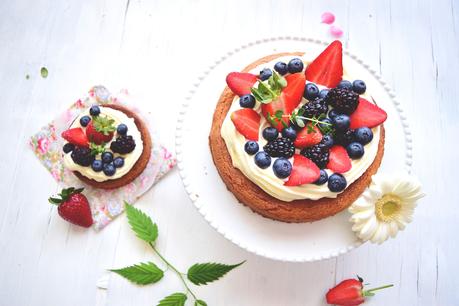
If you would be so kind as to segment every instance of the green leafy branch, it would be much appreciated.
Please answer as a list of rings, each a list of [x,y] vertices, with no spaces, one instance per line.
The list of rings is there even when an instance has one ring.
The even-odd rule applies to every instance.
[[[287,86],[287,80],[274,71],[272,75],[267,81],[259,81],[257,87],[252,87],[251,90],[252,95],[254,96],[256,100],[264,104],[267,104],[275,100],[279,97],[281,93],[283,88]]]
[[[186,273],[182,273],[165,258],[158,250],[155,245],[155,242],[158,237],[158,227],[149,216],[125,202],[126,211],[129,224],[138,238],[148,243],[152,249],[165,265],[173,271],[179,278],[186,289],[186,293],[178,292],[174,293],[162,299],[157,306],[184,306],[189,294],[191,295],[194,301],[194,306],[207,306],[206,302],[197,298],[195,294],[189,286],[188,281],[196,285],[205,285],[211,282],[218,280],[230,271],[244,263],[246,261],[233,265],[229,265],[218,263],[198,263],[191,266]],[[110,271],[116,273],[134,283],[140,285],[146,285],[155,283],[162,279],[165,271],[161,270],[154,262],[145,262],[119,269],[111,269]]]
[[[331,123],[325,121],[321,121],[326,117],[325,113],[318,116],[308,117],[304,116],[305,109],[301,108],[295,111],[290,115],[285,115],[282,110],[277,110],[273,116],[269,112],[266,119],[272,124],[270,125],[277,126],[280,122],[285,128],[289,125],[282,119],[286,118],[293,123],[302,128],[306,127],[308,129],[308,133],[316,133],[316,125],[323,134],[333,134],[334,130]],[[306,125],[305,120],[307,123]]]

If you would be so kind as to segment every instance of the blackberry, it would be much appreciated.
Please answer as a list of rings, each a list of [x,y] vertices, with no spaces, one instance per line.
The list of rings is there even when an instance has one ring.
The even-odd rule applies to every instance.
[[[263,147],[264,151],[270,156],[273,157],[282,157],[289,158],[293,156],[295,152],[295,148],[293,142],[289,138],[283,137],[282,137],[269,142]]]
[[[315,116],[315,117],[319,117],[322,114],[326,114],[328,111],[328,105],[327,105],[325,100],[320,98],[318,98],[314,100],[307,103],[302,106],[303,112],[303,116],[311,118]]]
[[[322,147],[320,144],[309,147],[303,149],[300,154],[308,158],[312,161],[321,169],[325,168],[329,160],[329,150],[323,146]]]
[[[334,88],[329,91],[326,97],[326,102],[333,107],[340,113],[349,115],[353,113],[356,109],[358,105],[359,101],[359,95],[353,91],[343,88]]]
[[[116,138],[116,140],[111,143],[110,148],[113,152],[121,154],[126,154],[131,152],[135,149],[136,145],[134,140],[131,136],[121,135]]]
[[[350,129],[343,132],[337,132],[334,137],[334,142],[345,147],[355,140],[354,134],[354,130]]]
[[[95,158],[95,156],[91,154],[91,149],[84,147],[75,147],[72,152],[71,155],[72,160],[77,164],[86,167],[91,165]]]

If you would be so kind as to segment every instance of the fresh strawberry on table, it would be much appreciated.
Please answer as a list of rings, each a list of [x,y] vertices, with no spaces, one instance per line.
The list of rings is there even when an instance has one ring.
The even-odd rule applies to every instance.
[[[348,279],[343,281],[333,288],[328,291],[326,295],[326,300],[328,304],[343,306],[354,306],[359,305],[365,302],[365,298],[370,296],[374,296],[374,291],[375,291],[391,287],[394,285],[388,285],[366,290],[363,289],[363,279],[359,277],[356,279]]]
[[[73,187],[69,187],[71,188],[63,189],[59,195],[59,198],[54,197],[50,197],[49,200],[50,204],[58,205],[58,212],[61,217],[65,220],[73,224],[78,225],[84,227],[90,227],[93,223],[92,215],[87,198],[81,193],[85,189],[83,188],[76,189]]]
[[[306,79],[311,82],[332,88],[336,87],[342,79],[343,72],[342,55],[342,44],[339,40],[335,40],[312,62],[308,65],[305,71]]]
[[[296,153],[293,157],[293,162],[292,171],[288,179],[284,184],[286,186],[297,186],[312,183],[316,181],[320,176],[320,170],[314,162],[307,158]]]
[[[243,108],[232,113],[230,117],[237,131],[241,134],[247,139],[257,141],[259,136],[259,130],[261,117],[255,110],[247,108]]]
[[[315,145],[321,142],[323,136],[319,128],[311,123],[308,123],[305,128],[304,128],[298,132],[297,131],[297,136],[294,142],[295,147],[300,149],[311,146]],[[307,126],[310,125],[310,127]]]
[[[251,90],[251,89],[257,81],[258,80],[257,76],[250,73],[232,72],[228,74],[226,78],[226,82],[228,86],[236,95],[241,96],[246,94],[250,94]]]
[[[334,146],[330,148],[329,156],[329,160],[327,165],[326,167],[334,172],[339,173],[344,173],[350,170],[352,166],[350,157],[349,156],[346,150],[343,146],[338,145],[334,145]]]
[[[93,116],[92,120],[89,123],[86,128],[86,135],[90,142],[100,145],[100,144],[109,142],[113,137],[114,132],[116,129],[114,120],[107,117],[102,116]]]
[[[285,79],[287,84],[282,90],[280,94],[276,99],[271,102],[262,105],[262,114],[267,118],[274,116],[278,112],[282,112],[283,117],[281,121],[277,120],[275,126],[280,132],[284,127],[284,125],[289,125],[289,117],[292,113],[297,107],[301,101],[305,86],[305,77],[303,73],[296,73],[285,76]],[[283,125],[282,120],[284,123]]]
[[[364,98],[360,97],[359,99],[359,103],[356,110],[350,115],[350,129],[356,129],[362,127],[367,127],[372,128],[377,126],[383,123],[387,118],[387,113],[382,109],[375,104],[370,102]]]
[[[67,131],[62,132],[61,136],[70,143],[81,147],[88,147],[89,145],[88,139],[82,128],[77,127],[79,128],[74,128],[66,130]]]

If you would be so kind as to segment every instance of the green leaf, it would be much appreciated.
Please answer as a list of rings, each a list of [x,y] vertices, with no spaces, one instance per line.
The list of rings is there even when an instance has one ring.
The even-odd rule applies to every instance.
[[[30,75],[28,74],[25,75],[26,80],[30,79]]]
[[[156,266],[153,262],[149,262],[145,263],[141,263],[136,265],[130,266],[120,269],[115,269],[109,270],[116,273],[122,276],[132,282],[141,285],[145,285],[155,283],[159,281],[164,275],[163,271]]]
[[[228,265],[217,263],[206,263],[196,264],[190,267],[188,271],[187,276],[190,281],[196,285],[205,285],[216,280],[217,280],[233,269],[243,264],[245,261],[234,265]]]
[[[151,220],[151,218],[141,211],[142,210],[137,209],[125,202],[126,211],[129,224],[131,225],[131,229],[135,232],[137,237],[147,242],[152,243],[157,239],[158,233],[158,228],[156,224]]]
[[[194,304],[194,306],[207,306],[207,303],[202,300],[196,300]]]
[[[159,302],[157,306],[184,306],[187,299],[187,298],[186,294],[182,293],[174,293],[166,297]]]
[[[47,78],[48,74],[48,71],[46,67],[42,67],[40,70],[40,73],[43,78]]]
[[[57,198],[50,197],[48,200],[51,204],[58,204],[62,203],[62,200]]]

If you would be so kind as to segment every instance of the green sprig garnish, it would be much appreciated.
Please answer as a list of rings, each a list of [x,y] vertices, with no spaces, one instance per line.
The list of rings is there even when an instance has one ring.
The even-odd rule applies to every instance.
[[[269,114],[268,112],[267,119],[271,124],[271,125],[276,126],[280,123],[286,128],[288,126],[283,119],[288,117],[288,120],[302,128],[306,127],[309,134],[310,133],[316,133],[315,127],[317,126],[323,134],[330,134],[335,133],[331,123],[326,122],[321,120],[326,117],[324,113],[317,117],[316,116],[310,117],[303,116],[304,114],[304,109],[300,108],[299,110],[295,111],[290,115],[284,115],[283,111],[281,110],[276,111],[274,115]],[[306,120],[309,124],[305,124]]]
[[[89,145],[90,150],[91,150],[90,154],[95,156],[104,152],[105,152],[105,148],[106,144],[104,143],[102,143],[99,145],[92,142],[90,142]]]
[[[179,292],[173,293],[160,300],[157,306],[183,306],[188,298],[189,293],[193,299],[195,306],[207,306],[206,302],[197,298],[195,294],[190,287],[189,282],[195,285],[205,285],[219,279],[232,270],[244,263],[245,261],[232,265],[211,262],[207,263],[198,263],[191,266],[186,273],[182,273],[163,256],[158,250],[155,244],[158,237],[158,227],[149,216],[125,202],[126,212],[129,224],[138,238],[146,242],[152,249],[166,267],[166,269],[162,269],[152,262],[141,263],[123,268],[119,269],[111,269],[110,271],[116,273],[121,276],[134,283],[141,285],[146,285],[156,283],[162,279],[166,270],[169,269],[173,271],[184,285],[186,292]]]
[[[277,72],[273,72],[272,76],[266,81],[259,80],[257,86],[251,88],[251,92],[255,99],[261,103],[267,104],[275,100],[279,97],[281,93],[283,88],[287,86],[287,81],[281,76]]]

